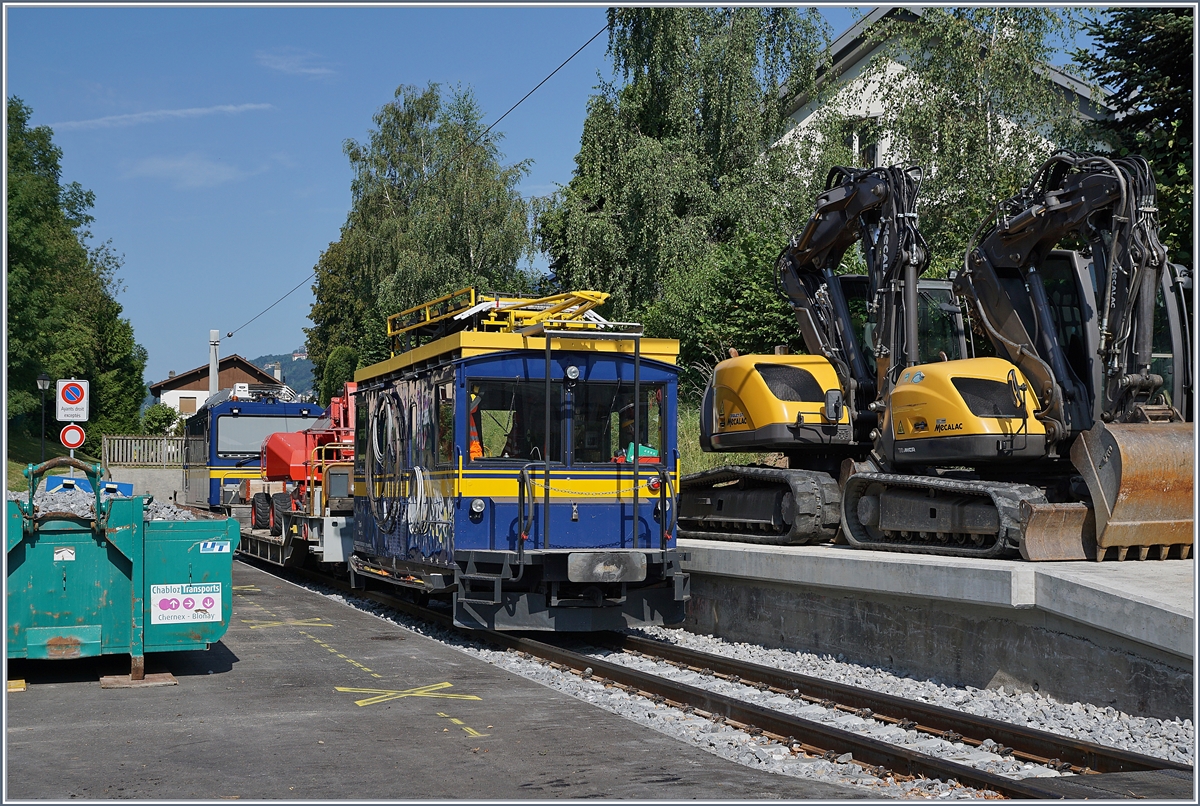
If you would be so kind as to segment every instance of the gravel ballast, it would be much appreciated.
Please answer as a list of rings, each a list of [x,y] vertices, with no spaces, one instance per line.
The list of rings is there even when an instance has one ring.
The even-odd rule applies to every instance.
[[[646,637],[669,641],[686,647],[924,702],[998,720],[1187,764],[1194,764],[1196,739],[1194,725],[1190,719],[1161,720],[1156,718],[1132,716],[1113,708],[1078,702],[1064,703],[1038,693],[1009,691],[1002,686],[995,689],[950,686],[936,679],[918,680],[898,675],[883,668],[847,663],[843,659],[727,641],[682,630],[651,627],[639,632]]]
[[[1085,703],[1061,703],[1038,694],[950,686],[935,680],[913,680],[880,668],[861,666],[833,658],[728,641],[675,629],[649,628],[632,632],[708,652],[965,711],[1013,723],[1190,764],[1194,762],[1195,731],[1191,720],[1171,721],[1131,716],[1112,709]],[[950,782],[931,780],[901,781],[880,778],[865,771],[846,754],[833,760],[797,754],[783,744],[670,707],[510,652],[502,651],[371,602],[351,599],[320,585],[299,584],[548,686],[733,761],[769,772],[867,788],[870,797],[935,799],[970,799],[983,797],[985,793]],[[928,754],[1015,779],[1071,775],[997,754],[998,746],[989,739],[978,748],[815,705],[672,666],[665,662],[603,649],[593,649],[595,657],[743,699],[748,702],[858,732]]]

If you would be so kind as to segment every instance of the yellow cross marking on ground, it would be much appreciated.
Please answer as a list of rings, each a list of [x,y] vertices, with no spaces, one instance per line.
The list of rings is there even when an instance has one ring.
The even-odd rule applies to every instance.
[[[448,682],[443,682],[413,688],[405,690],[386,690],[350,687],[335,687],[336,691],[347,693],[359,693],[376,695],[356,701],[357,706],[367,706],[407,697],[428,697],[469,700],[481,700],[479,696],[462,694],[437,693],[454,685]]]
[[[456,718],[451,717],[447,714],[439,712],[437,716],[449,719],[453,724],[460,725],[467,734],[473,737],[485,737],[490,735],[488,734],[483,734],[468,726],[461,720]]]
[[[250,629],[256,629],[268,627],[287,626],[302,626],[311,627],[316,626],[329,627],[335,626],[333,624],[325,623],[322,618],[318,617],[303,619],[293,619],[274,621],[262,621],[242,619],[243,622],[251,625]]]
[[[256,585],[250,584],[252,585],[243,585],[233,586],[232,590],[236,592],[237,591],[262,592]]]

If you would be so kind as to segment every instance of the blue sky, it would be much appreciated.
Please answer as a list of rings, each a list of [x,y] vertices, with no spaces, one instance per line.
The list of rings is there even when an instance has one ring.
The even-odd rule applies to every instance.
[[[122,301],[138,339],[148,350],[147,383],[207,362],[209,329],[235,330],[308,276],[323,249],[336,240],[350,204],[350,170],[341,148],[345,138],[366,139],[375,112],[401,84],[470,85],[491,123],[605,25],[605,6],[564,7],[152,8],[138,7],[6,8],[6,96],[19,95],[33,110],[33,125],[50,124],[63,154],[63,181],[76,181],[96,194],[94,233],[124,256]],[[506,161],[535,160],[520,190],[527,196],[545,194],[570,180],[589,95],[600,78],[611,78],[603,34],[501,123]],[[302,345],[312,295],[307,285],[222,344],[221,355],[284,353]],[[834,36],[853,23],[852,7],[823,9]]]

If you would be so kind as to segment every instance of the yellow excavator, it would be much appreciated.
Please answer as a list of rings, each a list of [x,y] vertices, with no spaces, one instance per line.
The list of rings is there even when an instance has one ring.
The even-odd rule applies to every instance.
[[[790,545],[829,541],[837,534],[841,518],[840,472],[844,462],[866,460],[879,419],[875,403],[891,349],[905,327],[914,326],[922,339],[911,339],[914,360],[960,359],[967,353],[962,318],[949,281],[903,282],[920,275],[927,262],[927,247],[919,231],[915,207],[922,177],[921,168],[893,166],[873,169],[833,168],[804,230],[782,251],[776,266],[780,290],[792,307],[808,354],[740,355],[718,363],[702,400],[700,441],[704,451],[778,452],[786,456],[788,467],[724,466],[684,477],[680,488],[679,533],[682,537]],[[836,275],[846,251],[861,245],[866,275]],[[907,321],[896,315],[904,304],[918,315]]]
[[[921,363],[910,354],[891,368],[877,403],[882,415],[871,454],[844,483],[842,528],[849,543],[866,548],[975,556],[1020,555],[1029,560],[1114,559],[1189,556],[1193,540],[1194,435],[1192,417],[1190,273],[1168,261],[1158,234],[1155,184],[1150,166],[1141,158],[1063,152],[1051,156],[1026,186],[981,227],[954,283],[998,357],[954,362]],[[1065,243],[1081,245],[1088,255],[1056,248]]]
[[[1145,160],[1062,153],[1054,155],[981,231],[953,285],[997,357],[968,358],[954,292],[935,281],[919,280],[927,259],[914,212],[920,169],[834,170],[805,231],[780,255],[780,284],[794,309],[809,356],[741,356],[717,364],[700,412],[704,450],[782,451],[789,468],[724,467],[687,476],[681,482],[679,533],[684,537],[789,544],[824,542],[838,533],[860,548],[977,557],[1022,556],[1032,561],[1106,558],[1191,555],[1193,451],[1189,273],[1167,262],[1155,219],[1153,177]],[[867,277],[837,276],[834,271],[848,247],[861,240]],[[1083,253],[1056,248],[1061,244],[1083,246]]]

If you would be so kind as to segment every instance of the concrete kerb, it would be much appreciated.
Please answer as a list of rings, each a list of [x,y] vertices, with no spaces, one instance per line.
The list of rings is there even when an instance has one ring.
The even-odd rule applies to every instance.
[[[1194,609],[1185,610],[1153,600],[1130,591],[1108,586],[1095,579],[1082,579],[1060,569],[1036,573],[1036,597],[1037,607],[1075,621],[1091,625],[1128,638],[1194,660]],[[1190,564],[1192,561],[1173,561]]]
[[[681,540],[679,546],[691,556],[683,569],[695,573],[769,580],[782,583],[850,590],[859,590],[1011,608],[1032,608],[1037,604],[1034,569],[996,561],[877,552],[838,546],[773,546]]]
[[[680,540],[679,547],[690,555],[683,569],[695,574],[770,581],[781,584],[922,598],[1004,609],[1038,609],[1191,660],[1194,656],[1194,602],[1188,608],[1147,597],[1165,571],[1193,588],[1194,561],[1145,561],[1137,563],[1141,571],[1106,563],[1077,568],[1079,563],[1032,564],[1020,561],[984,560],[867,551],[839,546],[764,546],[751,544]],[[1106,584],[1107,578],[1120,584]]]

